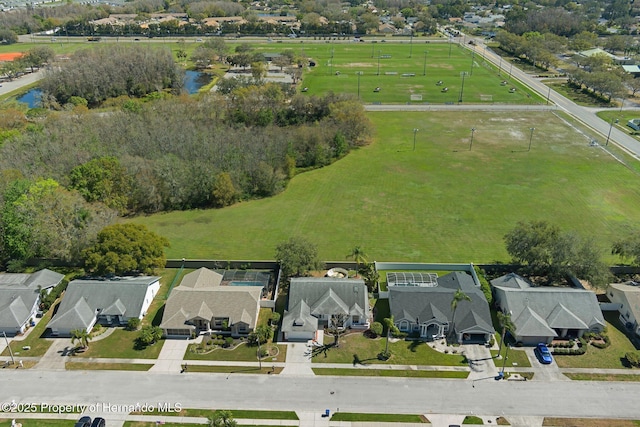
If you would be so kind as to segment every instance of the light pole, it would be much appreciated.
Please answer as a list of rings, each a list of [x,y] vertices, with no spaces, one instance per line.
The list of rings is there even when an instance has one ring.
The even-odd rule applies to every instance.
[[[531,147],[533,134],[536,128],[532,127],[530,129],[530,137],[528,149],[527,151],[530,151]]]
[[[452,48],[451,37],[449,37],[449,59],[451,56],[451,50]]]
[[[472,75],[473,71],[475,56],[475,45],[473,48],[471,60],[471,67],[470,76]]]
[[[262,356],[261,351],[260,338],[258,335],[257,339],[258,347],[258,356],[259,366],[260,372],[262,369],[262,365],[261,360]]]
[[[614,120],[612,117],[610,124],[610,128],[607,137],[606,141],[605,146],[609,146],[608,145],[610,138],[610,134],[611,136],[612,128],[615,120],[615,123],[618,123],[619,120],[617,119]]]
[[[513,64],[511,61],[510,65],[509,74],[509,80],[511,79],[512,73]]]
[[[470,151],[472,150],[472,146],[474,137],[474,132],[475,134],[476,129],[477,128],[473,127],[471,129],[471,134],[469,150]]]
[[[425,51],[424,54],[424,59],[423,72],[423,76],[426,76],[426,71],[427,55],[428,51]]]
[[[412,58],[412,46],[413,34],[413,30],[411,30],[410,45],[410,49],[409,58]]]
[[[499,56],[499,76],[501,76],[501,68],[502,60],[502,56]]]
[[[413,151],[415,151],[416,147],[416,135],[419,130],[418,128],[414,128],[413,131]]]
[[[5,332],[3,330],[3,333],[6,345],[9,350],[11,359],[12,366],[15,362],[13,352],[11,348]]]
[[[550,99],[550,94],[551,88],[549,85],[548,91],[546,103],[548,106]]]
[[[357,96],[359,100],[360,98],[360,77],[362,73],[363,72],[357,72],[358,79],[357,88]]]
[[[380,73],[380,59],[381,55],[379,50],[378,52],[377,69],[377,74],[379,77]]]
[[[461,72],[462,82],[461,89],[459,97],[459,103],[463,102],[463,97],[464,85],[465,77],[467,73],[465,72]]]

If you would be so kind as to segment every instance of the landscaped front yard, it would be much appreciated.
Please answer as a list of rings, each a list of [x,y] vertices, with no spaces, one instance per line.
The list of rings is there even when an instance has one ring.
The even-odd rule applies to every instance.
[[[627,352],[637,350],[622,330],[616,315],[612,313],[605,313],[605,319],[607,322],[607,330],[606,334],[609,336],[611,344],[609,347],[602,349],[597,348],[591,345],[587,345],[587,352],[583,355],[572,356],[564,355],[554,355],[554,359],[560,368],[591,368],[618,369],[627,368],[624,364],[625,359],[624,356]]]
[[[317,354],[312,359],[314,363],[338,363],[367,364],[374,363],[416,365],[467,366],[467,362],[464,356],[460,354],[445,354],[431,348],[427,343],[416,341],[404,341],[390,342],[389,349],[392,355],[390,359],[386,361],[378,360],[377,355],[385,349],[386,338],[369,339],[359,332],[345,335],[341,337],[339,347],[328,347],[326,352],[316,350]],[[332,337],[325,336],[325,344],[329,344],[333,341]]]
[[[11,350],[15,356],[24,357],[39,357],[44,355],[51,345],[52,341],[41,338],[46,329],[47,324],[51,319],[52,315],[59,301],[47,311],[39,321],[38,324],[29,331],[29,335],[23,340],[12,340],[10,344]],[[9,348],[6,348],[2,354],[2,356],[10,356]],[[28,350],[22,350],[26,346],[31,348]]]
[[[139,349],[136,343],[136,340],[140,333],[139,331],[129,331],[122,328],[118,328],[106,338],[93,342],[89,341],[89,346],[83,353],[79,353],[74,357],[83,358],[119,358],[132,359],[136,358],[141,359],[156,359],[160,352],[164,343],[164,339],[143,349]]]
[[[190,344],[184,356],[184,360],[202,360],[225,361],[240,361],[257,362],[257,346],[253,346],[243,343],[232,349],[227,349],[218,347],[202,353],[198,350],[201,344]],[[271,356],[262,359],[264,363],[273,362],[284,362],[286,357],[286,345],[268,344],[264,344],[261,349],[268,351]]]

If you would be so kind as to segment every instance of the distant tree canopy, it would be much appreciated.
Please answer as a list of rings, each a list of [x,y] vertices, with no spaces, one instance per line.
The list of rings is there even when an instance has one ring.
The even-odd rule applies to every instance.
[[[513,258],[513,262],[522,264],[529,275],[543,277],[549,282],[563,280],[569,275],[586,280],[597,287],[606,285],[610,275],[609,269],[601,259],[602,254],[598,247],[592,239],[585,239],[573,234],[561,232],[559,228],[544,221],[519,222],[516,227],[505,235],[506,249]]]
[[[68,103],[72,95],[86,99],[91,106],[99,104],[107,99],[123,95],[139,97],[149,93],[167,89],[179,94],[183,87],[184,74],[174,61],[170,49],[142,49],[136,46],[128,46],[117,44],[110,44],[90,49],[77,51],[70,60],[48,71],[41,84],[42,90],[62,104]]]
[[[105,228],[98,234],[96,243],[84,251],[85,267],[93,273],[101,275],[109,273],[122,274],[130,272],[141,272],[147,274],[153,273],[154,269],[164,267],[166,260],[164,249],[169,246],[168,240],[147,229],[144,225],[132,224],[115,224]]]
[[[629,233],[628,236],[615,242],[612,246],[612,254],[620,256],[624,261],[640,267],[640,234],[637,230]]]
[[[0,29],[0,44],[13,44],[18,42],[18,38],[17,34],[9,29]]]

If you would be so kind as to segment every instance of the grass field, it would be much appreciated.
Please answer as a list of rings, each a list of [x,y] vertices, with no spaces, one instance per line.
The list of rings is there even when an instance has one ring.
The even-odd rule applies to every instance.
[[[636,420],[620,420],[604,419],[582,418],[561,418],[545,417],[542,426],[567,427],[629,427],[640,426],[640,421]]]
[[[143,349],[137,349],[135,345],[135,341],[139,334],[139,331],[128,331],[122,328],[118,328],[110,335],[104,339],[89,343],[88,349],[82,353],[78,354],[73,358],[80,362],[85,358],[92,358],[96,357],[103,358],[121,358],[156,359],[161,350],[164,343],[164,339]]]
[[[154,365],[150,364],[119,363],[106,363],[84,362],[68,362],[64,365],[66,370],[110,370],[133,371],[147,371]]]
[[[208,353],[203,354],[195,353],[189,350],[196,344],[191,344],[185,354],[184,359],[187,360],[203,360],[226,361],[246,361],[257,362],[257,347],[242,344],[231,350],[218,348]],[[263,363],[267,364],[273,361],[284,362],[286,357],[286,345],[269,344],[268,346],[263,345],[262,349],[277,347],[278,352],[276,356],[265,358],[263,358]]]
[[[321,260],[343,260],[355,245],[361,245],[372,260],[483,262],[508,259],[502,238],[518,221],[547,220],[565,230],[593,236],[601,246],[603,255],[608,254],[611,243],[636,227],[640,219],[640,175],[616,161],[601,148],[588,146],[589,137],[552,112],[534,112],[501,114],[433,112],[369,113],[377,131],[374,142],[328,167],[296,176],[283,193],[271,198],[240,203],[224,209],[164,213],[135,219],[168,238],[172,244],[167,253],[170,258],[237,259],[272,259],[277,244],[293,235],[304,236],[318,246]],[[531,127],[535,127],[531,151],[527,151]],[[413,128],[418,128],[415,152],[412,148]],[[469,152],[471,127],[476,127],[472,148]]]

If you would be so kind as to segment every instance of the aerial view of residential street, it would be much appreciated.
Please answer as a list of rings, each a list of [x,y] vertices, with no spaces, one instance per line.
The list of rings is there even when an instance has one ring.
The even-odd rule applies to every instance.
[[[209,426],[396,427],[486,425],[525,427],[640,427],[640,77],[640,5],[630,0],[544,1],[410,0],[66,0],[0,0],[0,427],[168,427]]]

